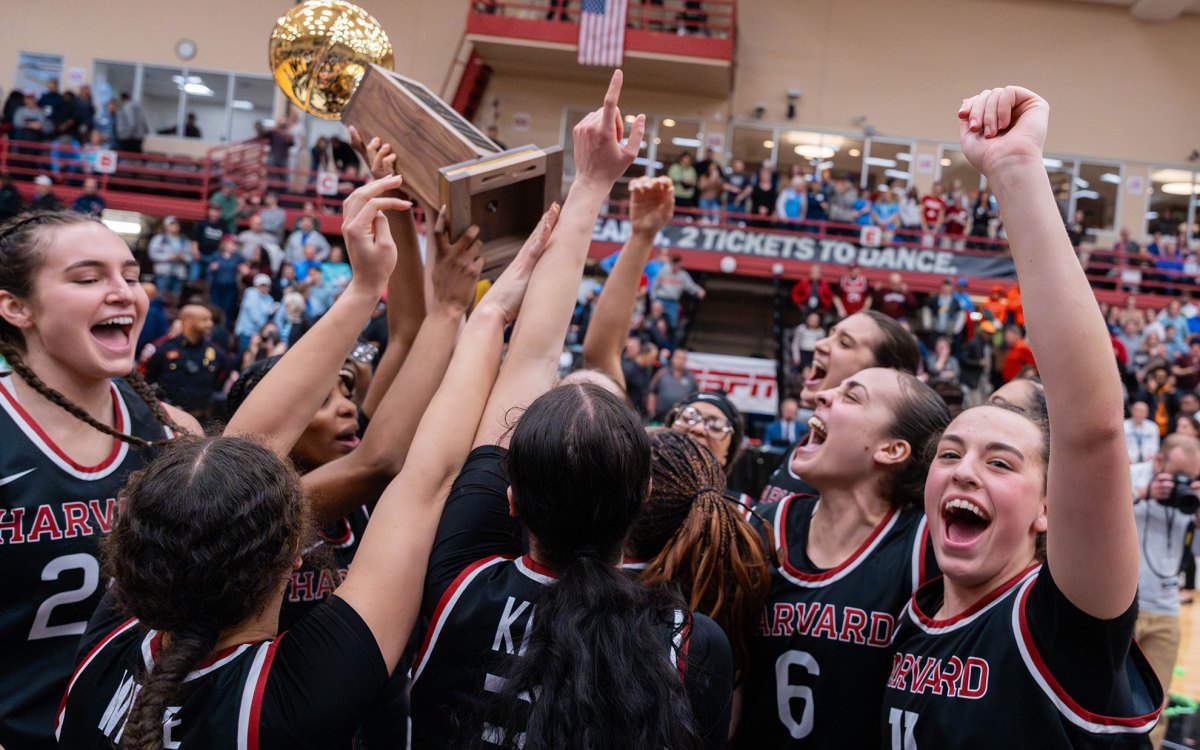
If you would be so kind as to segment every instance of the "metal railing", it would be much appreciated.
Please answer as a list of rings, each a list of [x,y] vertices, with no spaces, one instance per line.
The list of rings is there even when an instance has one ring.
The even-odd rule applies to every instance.
[[[726,38],[733,37],[736,23],[736,0],[628,0],[627,28],[634,30]],[[522,20],[578,24],[580,19],[581,3],[576,0],[472,0],[471,5],[473,13],[502,16]]]

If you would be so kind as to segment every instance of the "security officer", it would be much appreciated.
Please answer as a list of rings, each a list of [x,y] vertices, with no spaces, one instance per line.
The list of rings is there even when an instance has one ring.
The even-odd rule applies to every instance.
[[[146,364],[146,380],[159,385],[162,399],[187,411],[203,420],[209,414],[215,391],[222,385],[229,371],[229,356],[221,345],[210,337],[214,324],[212,311],[203,304],[188,304],[180,309],[179,317],[181,333],[162,342]]]

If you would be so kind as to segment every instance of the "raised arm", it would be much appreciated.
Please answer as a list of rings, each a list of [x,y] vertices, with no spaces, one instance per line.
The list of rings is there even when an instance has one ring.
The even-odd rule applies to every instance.
[[[414,346],[418,331],[423,327],[426,310],[424,277],[416,225],[411,211],[385,210],[392,238],[397,248],[397,262],[387,284],[387,311],[388,333],[387,346],[377,366],[362,408],[366,415],[373,418],[381,402]],[[390,144],[381,144],[379,137],[364,145],[356,128],[349,126],[351,144],[367,163],[374,179],[396,175],[396,156]],[[406,197],[398,192],[390,197]],[[433,207],[425,207],[426,211],[431,211]]]
[[[600,294],[584,340],[582,349],[584,367],[596,369],[610,376],[624,388],[625,384],[621,363],[621,353],[630,327],[641,278],[657,233],[673,218],[674,202],[673,184],[669,178],[660,176],[656,178],[636,178],[630,184],[630,236],[621,250],[611,273]]]
[[[420,423],[405,467],[388,487],[377,505],[346,581],[335,593],[349,603],[371,628],[390,672],[399,661],[417,617],[423,588],[422,584],[440,514],[453,479],[468,455],[474,432],[494,384],[503,343],[503,329],[516,318],[530,277],[553,226],[553,212],[535,229],[544,239],[528,242],[468,319],[447,372]],[[478,268],[483,262],[477,254],[469,260]]]
[[[336,520],[364,502],[377,499],[403,466],[420,419],[446,372],[462,319],[474,298],[475,285],[478,279],[481,248],[477,228],[473,227],[452,244],[443,230],[445,214],[439,213],[436,226],[428,233],[429,262],[426,273],[432,290],[426,315],[411,349],[391,387],[386,390],[357,450],[304,474],[302,481],[311,499],[318,521]]]
[[[402,180],[397,176],[371,182],[357,189],[345,200],[343,210],[343,235],[354,272],[349,285],[328,312],[285,354],[283,359],[250,394],[226,426],[225,435],[263,435],[270,449],[282,458],[287,455],[320,406],[344,361],[378,301],[394,266],[397,252],[389,231],[384,209],[405,210],[411,206],[411,202],[383,195],[399,185]]]
[[[959,112],[961,140],[965,156],[987,179],[998,200],[1021,287],[1030,344],[1037,359],[1052,427],[1047,500],[1049,565],[1062,592],[1078,607],[1097,618],[1113,618],[1127,610],[1135,595],[1138,575],[1137,536],[1130,506],[1130,476],[1123,432],[1122,394],[1106,325],[1065,231],[1042,159],[1050,109],[1045,101],[1029,90],[1011,86],[986,91],[964,102]]]
[[[531,290],[526,307],[512,335],[504,366],[487,404],[474,445],[507,444],[509,410],[524,407],[554,385],[559,356],[576,301],[577,283],[581,276],[596,218],[615,181],[621,176],[638,153],[646,120],[642,114],[635,120],[627,144],[620,143],[623,125],[618,105],[623,73],[618,69],[613,76],[602,108],[587,115],[574,129],[574,153],[577,173],[544,256],[529,281]]]

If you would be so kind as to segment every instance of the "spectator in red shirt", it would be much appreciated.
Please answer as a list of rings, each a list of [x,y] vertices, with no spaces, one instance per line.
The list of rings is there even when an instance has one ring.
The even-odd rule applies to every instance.
[[[791,293],[792,300],[803,313],[816,312],[820,314],[823,319],[834,309],[834,293],[828,282],[823,279],[820,265],[815,264],[810,267],[809,279],[800,279],[794,286]]]
[[[867,279],[861,272],[856,262],[852,262],[848,267],[847,274],[841,277],[837,294],[833,300],[839,319],[847,317],[863,310],[870,309],[872,302]]]
[[[888,288],[878,290],[878,309],[883,313],[894,319],[906,319],[911,317],[915,309],[915,300],[899,273],[894,272],[889,275]]]
[[[1026,366],[1036,367],[1032,351],[1024,338],[1020,326],[1010,325],[1004,329],[1004,337],[1007,350],[1002,367],[1002,382],[1009,382],[1018,376]]]
[[[942,197],[945,188],[939,183],[934,183],[932,192],[921,199],[921,224],[923,233],[927,235],[936,235],[941,232],[945,219],[947,206]]]
[[[1177,357],[1170,372],[1175,376],[1177,388],[1181,391],[1193,391],[1200,383],[1200,338],[1194,337],[1189,340],[1188,350],[1184,353]]]

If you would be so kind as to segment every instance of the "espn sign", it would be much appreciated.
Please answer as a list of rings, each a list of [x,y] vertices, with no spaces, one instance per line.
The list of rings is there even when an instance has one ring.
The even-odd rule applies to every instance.
[[[775,360],[767,359],[688,352],[688,368],[695,377],[701,391],[721,391],[727,394],[730,401],[742,412],[775,416],[777,412],[779,399]]]

